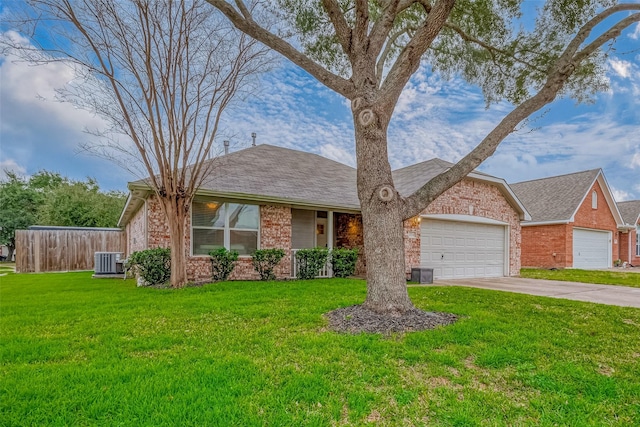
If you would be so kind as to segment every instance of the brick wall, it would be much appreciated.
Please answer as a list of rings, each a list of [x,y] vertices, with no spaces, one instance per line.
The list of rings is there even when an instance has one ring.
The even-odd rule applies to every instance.
[[[433,202],[423,213],[430,214],[456,214],[482,216],[510,224],[510,275],[519,275],[520,263],[520,223],[517,215],[496,186],[470,180],[464,180],[446,192]],[[262,205],[260,209],[260,248],[284,248],[286,253],[276,272],[279,278],[289,277],[291,266],[291,209],[287,207],[268,206]],[[358,248],[359,253],[355,275],[366,275],[366,256],[364,246],[361,215],[357,214],[335,213],[334,222],[336,239],[335,247]],[[160,204],[153,194],[147,201],[147,225],[148,247],[169,246],[169,231]],[[405,268],[410,274],[410,268],[420,265],[420,222],[416,217],[404,222]],[[187,271],[189,279],[196,282],[205,282],[211,279],[210,262],[208,257],[196,256],[188,256]],[[259,279],[254,270],[249,257],[241,257],[230,279],[239,280]],[[126,228],[133,231],[128,238],[137,242],[142,241],[139,223],[142,208]],[[190,219],[188,219],[185,243],[187,254],[191,253]]]
[[[521,253],[521,228],[518,214],[509,203],[497,187],[487,183],[465,179],[442,194],[424,210],[422,214],[447,214],[470,215],[497,220],[509,224],[509,274],[513,276],[519,275],[521,265],[520,261]],[[405,244],[405,266],[407,274],[410,274],[410,269],[420,265],[420,222],[414,218],[404,222]]]
[[[408,220],[404,221],[404,234],[405,266],[405,271],[409,279],[410,277],[412,267],[417,267],[421,265],[420,258],[421,258],[420,249],[421,240],[420,217],[415,217]]]
[[[612,260],[618,259],[620,255],[620,245],[618,241],[617,225],[605,198],[600,184],[596,181],[593,187],[588,191],[587,196],[575,214],[574,222],[567,224],[528,226],[522,227],[522,265],[528,267],[553,268],[560,268],[573,267],[573,228],[578,227],[611,231],[612,241]],[[592,194],[595,190],[597,194],[597,209],[592,209]]]
[[[285,250],[285,256],[276,269],[277,278],[285,278],[290,276],[291,242],[291,209],[287,207],[279,207],[262,205],[260,209],[260,249],[281,248]],[[168,247],[170,240],[168,226],[158,199],[154,194],[147,199],[147,222],[148,248]],[[188,279],[198,283],[211,281],[211,265],[209,256],[191,256],[191,241],[190,218],[188,216],[185,232],[185,249],[187,256],[187,271]],[[230,278],[234,280],[250,280],[259,279],[259,275],[255,271],[251,262],[251,258],[247,256],[241,256]],[[135,239],[137,244],[130,246],[133,250],[140,250],[145,248],[139,246],[139,242],[145,242],[139,223],[144,223],[144,206],[136,214],[127,227],[127,231],[132,230],[128,237],[131,242]]]
[[[566,224],[559,224],[555,225],[527,226],[522,227],[522,267],[563,268],[572,266],[572,234],[569,230],[573,227]]]
[[[127,241],[126,253],[125,256],[127,256],[133,252],[142,250],[146,248],[146,244],[145,211],[145,205],[143,204],[128,223],[125,228]]]
[[[260,205],[260,249],[280,248],[285,250],[285,256],[276,268],[275,273],[278,278],[290,278],[291,262],[291,209],[287,207]],[[188,256],[187,272],[189,279],[198,282],[206,282],[211,280],[211,265],[208,256]],[[235,268],[231,275],[229,280],[259,280],[259,276],[253,267],[250,256],[240,256]],[[187,236],[187,253],[191,253],[190,231]]]

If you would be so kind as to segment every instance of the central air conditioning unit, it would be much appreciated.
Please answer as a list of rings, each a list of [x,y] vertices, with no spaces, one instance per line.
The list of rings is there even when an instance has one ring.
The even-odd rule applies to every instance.
[[[117,264],[120,262],[121,253],[117,252],[95,252],[94,260],[95,264],[94,270],[96,275],[101,274],[118,274]]]

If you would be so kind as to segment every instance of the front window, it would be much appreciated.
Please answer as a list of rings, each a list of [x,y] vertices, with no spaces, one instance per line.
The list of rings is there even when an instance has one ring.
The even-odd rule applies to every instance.
[[[637,226],[636,231],[636,255],[639,256],[640,256],[640,226]]]
[[[596,191],[594,190],[592,193],[592,209],[597,209],[598,205],[598,195]]]
[[[258,247],[259,225],[259,206],[246,204],[226,203],[208,200],[195,200],[192,204],[192,255],[208,255],[209,251],[223,247],[236,251],[241,255],[251,255]]]

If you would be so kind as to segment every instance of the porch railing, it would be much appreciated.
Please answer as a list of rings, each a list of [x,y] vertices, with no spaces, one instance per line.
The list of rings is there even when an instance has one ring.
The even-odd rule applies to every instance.
[[[292,249],[291,254],[291,267],[292,265],[291,273],[291,277],[293,278],[297,277],[298,270],[299,266],[295,254],[301,249]],[[327,260],[316,277],[319,278],[332,278],[332,271],[331,266],[329,260]]]

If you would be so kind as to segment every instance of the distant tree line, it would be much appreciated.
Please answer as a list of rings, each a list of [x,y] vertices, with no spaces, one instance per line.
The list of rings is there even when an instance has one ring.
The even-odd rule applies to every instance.
[[[118,191],[101,191],[96,180],[92,178],[81,181],[72,180],[57,173],[42,170],[27,179],[12,172],[6,172],[7,179],[0,183],[0,243],[8,247],[10,260],[15,249],[15,230],[26,229],[32,225],[71,226],[84,227],[116,227],[125,201],[125,193]]]

